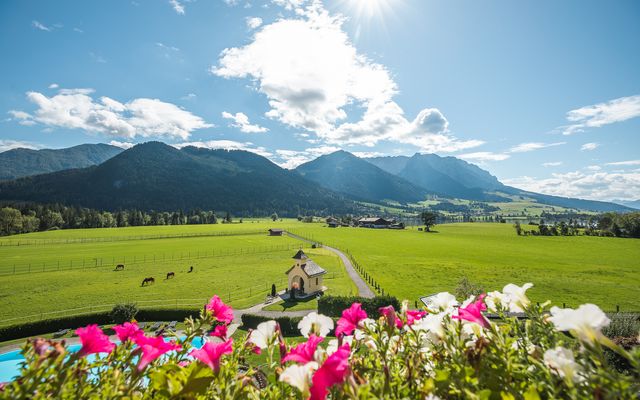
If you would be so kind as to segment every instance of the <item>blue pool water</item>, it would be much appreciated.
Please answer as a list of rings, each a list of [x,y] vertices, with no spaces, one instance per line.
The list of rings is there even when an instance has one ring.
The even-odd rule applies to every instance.
[[[20,354],[20,350],[18,350],[0,354],[0,382],[7,382],[12,381],[15,377],[19,375],[19,371],[21,367],[21,364],[24,360],[23,356]],[[192,346],[196,348],[201,348],[204,342],[202,338],[196,337],[192,342]],[[76,352],[80,350],[81,346],[80,344],[66,346],[70,352]],[[90,355],[89,360],[96,356]]]

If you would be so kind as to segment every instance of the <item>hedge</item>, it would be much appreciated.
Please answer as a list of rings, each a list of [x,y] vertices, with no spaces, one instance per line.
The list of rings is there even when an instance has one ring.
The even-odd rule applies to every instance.
[[[266,321],[275,320],[280,326],[283,336],[300,336],[300,332],[297,326],[302,318],[300,317],[291,317],[285,316],[273,318],[252,314],[244,314],[241,316],[243,328],[247,329],[256,329],[259,324]]]
[[[64,329],[74,329],[91,324],[105,325],[113,323],[110,310],[103,312],[53,319],[43,320],[8,326],[0,327],[0,342],[51,333]],[[181,322],[190,316],[197,317],[200,311],[199,309],[143,309],[138,311],[136,316],[136,320],[141,321],[170,321],[175,320]]]
[[[342,311],[350,307],[353,303],[357,302],[362,304],[362,307],[370,317],[374,318],[379,315],[378,308],[386,306],[393,305],[396,310],[400,310],[400,302],[394,296],[377,296],[373,298],[367,298],[356,296],[323,296],[318,301],[318,313],[332,317],[341,317]]]

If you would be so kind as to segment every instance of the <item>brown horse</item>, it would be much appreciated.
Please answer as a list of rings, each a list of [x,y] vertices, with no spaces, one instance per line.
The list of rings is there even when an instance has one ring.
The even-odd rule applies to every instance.
[[[144,286],[148,284],[155,283],[155,279],[152,277],[146,277],[148,278],[144,278],[144,280],[142,282],[141,286]]]
[[[120,271],[124,270],[125,266],[124,264],[119,264],[115,267],[114,271]]]
[[[175,273],[173,272],[169,272],[168,274],[167,272],[166,279],[174,278],[175,277]]]

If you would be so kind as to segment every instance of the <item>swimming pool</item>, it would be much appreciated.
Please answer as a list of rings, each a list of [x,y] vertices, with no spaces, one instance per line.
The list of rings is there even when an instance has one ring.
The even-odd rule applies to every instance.
[[[21,364],[24,360],[23,356],[20,354],[21,350],[17,350],[9,352],[0,355],[0,382],[7,382],[12,381],[15,377],[19,375]],[[202,347],[204,340],[199,337],[195,337],[191,343],[193,347],[198,348]],[[80,350],[81,346],[80,344],[66,346],[70,352],[76,352]],[[91,355],[87,357],[90,359],[96,355]],[[184,341],[184,337],[180,339]],[[116,340],[115,343],[119,343]]]

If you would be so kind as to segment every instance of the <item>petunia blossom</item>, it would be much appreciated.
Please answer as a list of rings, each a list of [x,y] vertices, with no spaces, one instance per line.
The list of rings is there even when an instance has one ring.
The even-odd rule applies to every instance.
[[[118,337],[121,342],[125,342],[130,339],[133,340],[135,337],[144,333],[142,329],[140,329],[137,323],[126,322],[121,325],[117,325],[113,326],[113,329],[116,333]]]
[[[226,324],[230,324],[233,320],[234,316],[232,308],[224,303],[217,295],[214,295],[206,306],[206,310],[210,311],[215,319]]]
[[[436,314],[429,314],[415,323],[411,328],[418,333],[420,344],[422,351],[429,351],[435,344],[439,344],[445,335],[445,327],[443,323],[444,318],[447,314],[444,312]]]
[[[251,331],[248,341],[254,344],[257,348],[262,349],[269,347],[273,343],[277,336],[276,327],[276,322],[272,320],[260,323],[255,330]]]
[[[509,311],[514,312],[524,312],[524,309],[530,305],[530,301],[525,293],[529,288],[533,287],[533,283],[527,283],[520,287],[512,283],[506,285],[503,289],[503,294],[507,297],[509,306]]]
[[[297,388],[302,394],[303,398],[307,398],[309,395],[309,389],[311,384],[313,372],[318,368],[318,364],[315,362],[309,362],[309,363],[302,365],[293,364],[284,369],[280,375],[279,380]]]
[[[347,309],[343,310],[341,318],[338,320],[335,335],[338,337],[342,335],[350,335],[354,330],[360,326],[361,321],[365,320],[368,317],[366,313],[362,308],[360,303],[354,303]]]
[[[412,325],[417,321],[421,319],[426,315],[429,314],[425,311],[415,310],[407,310],[406,313],[406,321],[407,325],[411,326]]]
[[[311,334],[306,342],[298,344],[290,350],[282,360],[283,364],[288,361],[292,361],[303,364],[316,360],[314,356],[317,349],[319,343],[323,341],[323,338],[315,335]]]
[[[167,352],[181,349],[181,346],[173,341],[167,342],[161,337],[149,337],[142,335],[138,335],[133,340],[139,348],[142,353],[137,366],[137,370],[141,371],[151,362]]]
[[[551,370],[561,377],[574,382],[580,382],[583,378],[579,375],[583,368],[575,362],[574,356],[572,350],[559,346],[554,349],[547,350],[544,354],[544,361],[547,366],[551,368]]]
[[[83,328],[78,328],[75,332],[80,339],[82,346],[78,354],[79,356],[83,356],[96,353],[110,353],[115,348],[115,344],[111,343],[107,335],[94,323]]]
[[[304,317],[298,324],[298,328],[304,337],[309,337],[311,333],[324,337],[326,337],[330,331],[334,328],[334,323],[332,319],[326,316],[312,312]]]
[[[462,307],[457,310],[457,314],[452,315],[452,319],[458,319],[468,321],[479,325],[485,328],[489,327],[490,325],[488,321],[482,313],[487,308],[484,302],[484,295],[480,295],[476,301],[469,304],[465,307]]]
[[[206,342],[200,349],[195,349],[190,352],[190,355],[207,365],[212,369],[217,372],[220,366],[220,360],[223,355],[232,353],[232,347],[233,339],[230,339],[225,342],[221,343]]]
[[[223,340],[223,341],[227,339],[228,331],[227,326],[225,325],[217,325],[214,329],[210,334],[210,336],[215,337],[217,337]]]
[[[453,295],[448,292],[441,292],[429,298],[430,302],[429,306],[429,310],[436,311],[440,311],[449,312],[453,311],[455,307],[459,304],[454,295]]]
[[[556,307],[552,307],[550,311],[552,316],[549,319],[559,331],[570,331],[576,335],[579,339],[589,342],[599,340],[602,336],[601,330],[610,324],[610,320],[602,310],[597,306],[593,304],[583,304],[575,310],[570,308],[564,309]]]
[[[329,392],[329,388],[337,384],[343,383],[350,371],[348,360],[350,355],[350,348],[349,344],[344,344],[336,351],[330,355],[312,377],[312,385],[310,391],[311,395],[310,400],[324,400]]]
[[[385,317],[386,323],[391,326],[394,326],[398,328],[402,328],[403,324],[402,320],[398,317],[393,306],[391,305],[384,307],[380,307],[379,310],[380,314]]]

